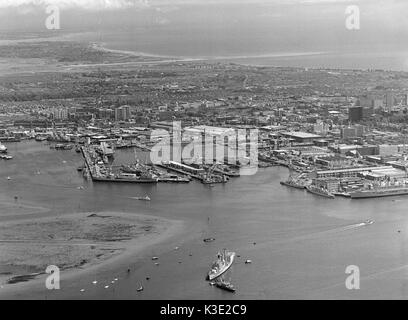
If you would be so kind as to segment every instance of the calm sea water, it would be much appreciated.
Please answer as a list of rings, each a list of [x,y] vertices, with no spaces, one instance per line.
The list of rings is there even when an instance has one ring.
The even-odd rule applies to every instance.
[[[157,55],[192,58],[214,59],[218,61],[231,62],[250,65],[291,67],[318,68],[355,69],[378,69],[398,71],[408,71],[408,48],[383,45],[368,45],[344,47],[337,49],[335,47],[318,45],[314,46],[304,46],[301,50],[295,44],[275,43],[264,34],[254,34],[242,40],[237,34],[230,35],[221,30],[218,37],[211,33],[207,34],[202,30],[183,31],[171,30],[150,30],[143,32],[136,30],[132,32],[113,33],[101,32],[98,37],[93,39],[104,43],[109,48]]]
[[[76,169],[82,162],[81,156],[72,151],[51,151],[46,144],[33,141],[7,145],[14,160],[0,162],[0,194],[12,200],[16,194],[21,200],[52,209],[51,215],[77,212],[100,211],[119,211],[148,214],[171,219],[181,219],[198,226],[182,239],[159,248],[153,248],[143,256],[135,256],[131,264],[135,271],[129,276],[125,271],[128,265],[100,270],[97,274],[63,284],[63,289],[55,293],[44,293],[42,286],[36,293],[50,297],[164,299],[218,299],[353,298],[408,298],[408,248],[407,244],[408,222],[406,210],[408,203],[408,197],[354,201],[347,199],[330,200],[314,196],[305,192],[280,186],[279,181],[288,176],[285,168],[260,169],[257,175],[232,179],[227,185],[216,185],[213,189],[194,181],[188,185],[180,184],[136,185],[95,184],[85,181]],[[236,251],[240,256],[228,275],[239,291],[233,295],[209,286],[204,277],[217,251],[223,248]],[[349,265],[358,265],[361,273],[361,289],[353,292],[345,289],[345,268]],[[108,290],[91,284],[91,279],[99,279],[100,283],[118,275],[122,280]],[[116,163],[131,161],[134,151],[128,150],[117,154]],[[132,200],[128,197],[147,194],[153,199],[148,203]],[[153,266],[150,256],[160,254],[160,266]],[[367,219],[375,220],[374,225],[362,227],[358,224]],[[207,245],[201,240],[206,237],[213,237],[217,240]],[[143,282],[145,289],[141,294],[135,290]],[[244,264],[245,259],[251,259],[253,264]],[[146,284],[144,280],[147,275],[152,278]],[[83,191],[76,188],[82,185],[86,186]],[[87,290],[82,293],[78,292],[82,288]],[[180,250],[173,250],[176,244]],[[7,182],[7,176],[13,177]]]

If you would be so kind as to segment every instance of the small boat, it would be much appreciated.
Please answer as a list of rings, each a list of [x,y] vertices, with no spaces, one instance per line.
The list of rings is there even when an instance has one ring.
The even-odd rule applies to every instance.
[[[137,290],[137,292],[140,292],[144,290],[143,286],[140,286]]]
[[[364,222],[365,225],[370,225],[374,223],[374,221],[369,219],[365,221]]]
[[[133,199],[138,200],[147,201],[151,201],[151,198],[148,196],[144,196],[146,197],[133,197]]]
[[[0,153],[6,153],[7,151],[7,147],[5,145],[1,144],[1,141],[0,143]]]
[[[251,264],[252,262],[253,261],[249,259],[245,261],[245,264]]]
[[[11,177],[7,177],[7,180],[11,180]]]
[[[232,284],[223,280],[221,280],[216,282],[215,281],[215,286],[221,289],[231,292],[235,292],[236,290]]]
[[[210,242],[214,241],[216,239],[214,238],[206,238],[202,240],[207,243]]]

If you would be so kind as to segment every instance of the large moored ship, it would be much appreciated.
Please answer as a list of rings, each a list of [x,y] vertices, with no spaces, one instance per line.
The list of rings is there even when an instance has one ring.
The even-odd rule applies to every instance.
[[[306,188],[305,185],[302,184],[296,181],[292,180],[288,179],[290,180],[282,181],[280,183],[281,185],[285,185],[286,186],[295,188],[300,189],[304,189]]]
[[[207,279],[211,281],[219,277],[223,274],[230,268],[233,263],[235,256],[235,252],[228,251],[224,249],[223,252],[219,253],[218,252],[217,259],[212,265],[211,269],[208,274]]]
[[[356,191],[350,194],[351,198],[354,199],[374,198],[379,197],[397,196],[404,195],[408,195],[408,186],[399,186],[401,187],[395,186],[397,187],[389,187],[376,189],[368,190]]]
[[[311,193],[316,195],[321,196],[332,199],[336,198],[335,197],[335,196],[327,190],[311,185],[306,187],[307,191]]]

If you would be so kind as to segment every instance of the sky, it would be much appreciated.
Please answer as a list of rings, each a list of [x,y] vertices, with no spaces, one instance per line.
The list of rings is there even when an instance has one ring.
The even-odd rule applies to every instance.
[[[103,38],[119,44],[123,34],[123,41],[133,40],[135,49],[142,51],[154,51],[157,55],[165,45],[177,54],[177,48],[185,47],[187,53],[195,54],[201,50],[208,54],[218,54],[261,53],[284,52],[347,51],[408,50],[408,0],[0,0],[0,34],[15,31],[45,31],[44,22],[46,18],[45,7],[49,5],[57,5],[61,11],[61,32],[96,32],[102,34],[115,33],[115,38],[111,35]],[[345,26],[346,17],[345,10],[348,5],[357,5],[360,9],[360,30],[348,31]]]

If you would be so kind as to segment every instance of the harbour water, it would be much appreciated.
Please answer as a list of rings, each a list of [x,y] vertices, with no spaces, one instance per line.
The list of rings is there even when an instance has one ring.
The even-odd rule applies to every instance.
[[[279,182],[287,177],[287,169],[276,167],[259,170],[256,175],[231,179],[227,184],[209,187],[200,183],[143,185],[131,184],[93,184],[84,180],[76,168],[83,163],[82,156],[74,151],[52,151],[45,142],[25,141],[6,145],[14,160],[0,162],[0,194],[3,199],[47,208],[51,211],[34,216],[59,215],[76,212],[120,211],[187,221],[193,228],[186,231],[185,235],[160,246],[153,247],[143,254],[112,268],[108,266],[99,270],[96,274],[76,278],[68,282],[63,279],[60,290],[48,291],[41,285],[29,292],[21,291],[17,294],[21,298],[39,297],[55,298],[194,299],[301,299],[322,298],[326,299],[381,298],[408,298],[408,222],[406,209],[408,197],[393,197],[385,199],[354,200],[342,198],[332,200],[312,195],[304,191],[281,186]],[[238,256],[229,275],[238,292],[232,294],[209,286],[204,277],[216,253],[223,248],[235,251]],[[360,267],[360,290],[347,290],[345,286],[346,275],[345,270],[350,264]],[[132,149],[117,150],[116,163],[131,161],[134,155]],[[101,284],[117,276],[119,281],[106,290]],[[149,195],[151,202],[136,201],[130,197]],[[158,254],[160,265],[156,267],[150,258]],[[210,243],[202,242],[207,236],[217,239]],[[362,224],[367,219],[375,220],[371,226]],[[0,217],[0,222],[10,218],[4,212]],[[92,279],[98,279],[101,285],[92,285]],[[142,282],[144,292],[136,292]],[[125,273],[129,265],[132,269],[131,274]],[[243,263],[248,259],[252,260],[251,264]]]

